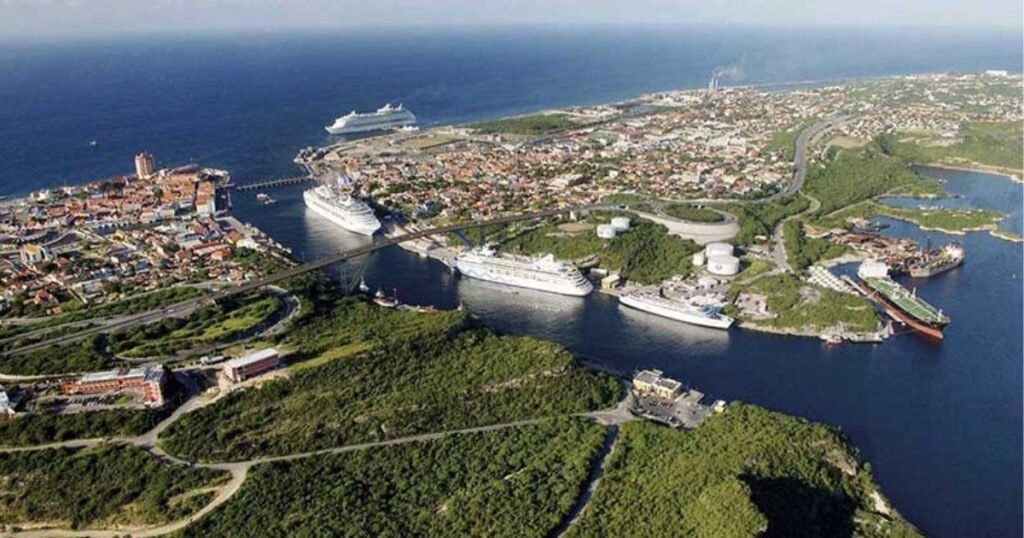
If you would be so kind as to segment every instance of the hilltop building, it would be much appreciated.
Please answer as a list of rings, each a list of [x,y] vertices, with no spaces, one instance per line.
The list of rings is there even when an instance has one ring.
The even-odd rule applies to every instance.
[[[226,377],[235,382],[241,382],[256,376],[277,367],[280,363],[280,358],[276,349],[272,348],[257,351],[244,356],[233,359],[224,364],[223,371]]]
[[[161,406],[166,401],[164,392],[168,378],[166,370],[161,367],[147,367],[145,368],[122,369],[90,373],[84,375],[76,380],[65,382],[62,387],[64,394],[77,394],[98,395],[124,391],[134,392],[140,395],[147,405]]]

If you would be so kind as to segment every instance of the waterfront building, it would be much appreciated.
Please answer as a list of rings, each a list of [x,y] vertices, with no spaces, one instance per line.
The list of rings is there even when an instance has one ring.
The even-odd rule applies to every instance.
[[[275,368],[280,364],[280,358],[276,349],[272,348],[267,348],[244,356],[233,359],[224,364],[223,371],[226,377],[235,382],[241,382]]]
[[[62,386],[62,391],[66,394],[76,394],[99,395],[123,391],[134,392],[141,396],[146,405],[162,406],[166,398],[164,392],[167,381],[167,374],[165,369],[161,367],[147,367],[141,368],[111,370],[86,374],[75,380],[65,382]]]
[[[136,177],[140,179],[148,178],[150,176],[154,173],[154,158],[149,152],[143,152],[135,155],[135,165]]]
[[[680,395],[682,390],[682,386],[681,382],[670,378],[664,377],[663,372],[659,370],[644,370],[637,373],[633,379],[633,386],[637,393],[655,396],[667,399],[674,399]]]
[[[620,275],[616,273],[613,273],[608,275],[601,279],[601,289],[612,289],[616,288],[620,285],[621,281]]]

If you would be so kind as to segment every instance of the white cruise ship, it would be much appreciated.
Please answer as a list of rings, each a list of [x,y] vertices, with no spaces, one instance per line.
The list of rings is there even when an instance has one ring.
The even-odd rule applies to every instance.
[[[303,192],[303,197],[307,207],[340,227],[355,233],[371,236],[382,226],[372,209],[365,203],[329,185],[321,185]]]
[[[353,111],[346,115],[337,118],[333,124],[324,128],[328,133],[336,135],[374,131],[413,126],[417,121],[414,115],[400,104],[396,108],[388,104],[372,113],[358,113]]]
[[[719,305],[703,304],[669,299],[652,293],[628,293],[618,297],[621,304],[674,320],[701,326],[722,329],[728,329],[734,322],[733,318],[721,314]]]
[[[499,254],[489,248],[485,247],[465,252],[456,258],[456,267],[460,273],[468,277],[514,286],[573,296],[585,296],[593,290],[593,286],[573,265],[555,260],[552,255],[536,258]]]

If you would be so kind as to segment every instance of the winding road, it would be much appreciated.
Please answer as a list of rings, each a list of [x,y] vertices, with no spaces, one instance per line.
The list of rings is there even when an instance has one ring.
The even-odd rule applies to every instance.
[[[539,424],[559,417],[543,417],[415,435],[387,440],[361,443],[277,456],[269,456],[233,462],[191,462],[168,454],[158,444],[159,435],[184,415],[215,402],[229,393],[223,392],[216,397],[203,400],[195,394],[168,417],[147,432],[135,437],[81,439],[43,445],[0,448],[0,454],[37,451],[60,448],[82,449],[108,444],[133,445],[145,450],[164,461],[176,465],[225,471],[230,474],[230,480],[216,487],[217,495],[205,506],[192,516],[154,527],[76,530],[47,528],[12,532],[3,535],[33,538],[58,537],[95,537],[116,538],[125,536],[144,537],[158,536],[180,530],[224,504],[240,490],[252,468],[257,465],[394,446],[411,443],[431,441],[453,436],[474,434]],[[616,435],[620,424],[638,419],[629,412],[633,395],[626,389],[626,395],[615,408],[567,415],[592,420],[611,428],[606,441],[606,448],[597,464],[600,469]],[[580,511],[595,488],[601,471],[593,471],[587,490],[581,493]]]
[[[788,262],[784,236],[784,224],[788,221],[816,211],[820,208],[820,202],[811,196],[801,193],[806,180],[808,146],[813,144],[830,131],[849,121],[850,117],[835,117],[820,121],[801,132],[796,141],[795,146],[793,167],[794,171],[793,180],[787,189],[768,198],[774,200],[800,193],[811,201],[811,205],[803,212],[784,218],[776,224],[773,233],[774,245],[772,255],[776,265],[785,272],[792,273],[793,269]]]
[[[89,530],[39,529],[14,532],[13,537],[120,537],[129,534],[134,537],[158,536],[180,530],[224,504],[239,491],[253,466],[269,463],[372,449],[539,424],[557,417],[536,418],[411,436],[381,441],[361,443],[286,455],[264,457],[234,462],[203,463],[186,461],[166,453],[158,444],[159,435],[182,416],[216,401],[226,393],[204,401],[194,395],[166,419],[149,431],[137,437],[82,439],[36,446],[0,448],[0,453],[34,451],[58,448],[84,448],[113,443],[137,446],[168,462],[179,465],[222,470],[230,473],[230,479],[218,487],[214,499],[191,517],[154,527]],[[188,312],[205,304],[248,292],[397,244],[430,236],[462,231],[470,228],[538,219],[579,211],[615,208],[619,204],[597,204],[559,208],[432,228],[377,240],[372,243],[291,268],[257,280],[147,312],[107,321],[97,327],[89,327],[76,333],[25,346],[6,353],[22,353],[48,346],[76,341],[95,334],[114,331]],[[636,419],[629,411],[631,394],[627,389],[627,397],[613,409],[572,415],[596,421],[609,427],[602,451],[592,469],[586,486],[570,512],[553,535],[560,536],[581,516],[600,480],[608,454],[614,449],[619,424]],[[739,201],[739,203],[769,202],[800,193],[806,179],[808,146],[829,131],[845,122],[847,118],[830,118],[814,124],[799,135],[795,145],[793,182],[784,190],[764,199]],[[776,245],[773,254],[780,267],[791,270],[785,259],[784,239],[782,233],[783,220],[775,228]],[[682,201],[698,202],[703,200],[695,199]],[[818,206],[812,198],[812,209]]]

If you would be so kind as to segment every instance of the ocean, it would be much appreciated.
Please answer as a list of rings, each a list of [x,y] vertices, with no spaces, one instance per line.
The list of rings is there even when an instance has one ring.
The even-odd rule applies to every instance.
[[[291,159],[299,148],[330,142],[322,127],[349,110],[371,110],[387,102],[403,102],[427,125],[463,122],[568,105],[608,102],[660,90],[704,86],[714,68],[731,66],[736,76],[725,84],[766,84],[940,71],[1021,70],[1020,34],[913,30],[710,28],[590,28],[492,29],[296,35],[260,34],[134,38],[118,40],[0,45],[1,195],[20,195],[39,188],[130,173],[135,152],[149,150],[163,167],[194,162],[230,170],[238,182],[295,174]],[[954,319],[941,345],[903,334],[881,345],[826,346],[817,341],[738,331],[720,332],[687,326],[618,307],[614,299],[598,294],[582,300],[521,291],[456,278],[442,266],[392,247],[366,259],[365,276],[370,285],[396,291],[406,302],[451,307],[461,303],[500,332],[552,338],[582,356],[625,370],[655,366],[716,398],[746,401],[840,427],[861,450],[886,495],[905,516],[931,536],[1018,536],[1022,534],[1022,318],[1022,247],[979,232],[961,238],[969,256],[964,266],[934,279],[907,282]],[[251,193],[233,195],[236,215],[257,225],[307,258],[361,244],[366,239],[347,234],[304,210],[300,187],[274,189],[275,206],[257,205]],[[1021,233],[1021,185],[990,174],[928,170],[922,173],[947,178],[947,189],[963,196],[947,202],[994,208],[1011,214],[1003,226]],[[943,243],[952,238],[894,221],[886,233]]]

